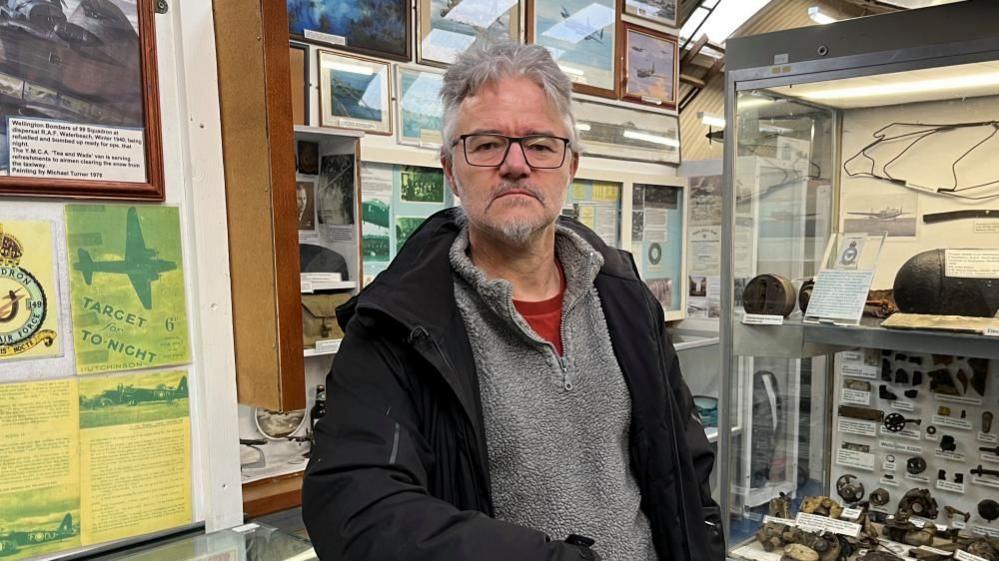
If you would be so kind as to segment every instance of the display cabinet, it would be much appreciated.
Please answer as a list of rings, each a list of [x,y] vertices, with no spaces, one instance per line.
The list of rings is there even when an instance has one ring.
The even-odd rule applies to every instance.
[[[920,559],[996,559],[999,533],[999,422],[999,319],[999,175],[994,164],[999,147],[999,37],[979,24],[999,20],[999,4],[968,2],[730,40],[727,60],[721,340],[724,380],[719,408],[721,499],[730,557],[739,559],[821,561],[886,555]]]

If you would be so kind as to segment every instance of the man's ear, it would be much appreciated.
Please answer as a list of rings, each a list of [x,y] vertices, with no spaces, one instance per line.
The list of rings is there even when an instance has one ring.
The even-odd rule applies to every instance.
[[[579,165],[579,154],[573,150],[572,154],[572,158],[570,164],[570,181],[574,179]]]
[[[445,176],[447,183],[451,190],[453,195],[460,198],[457,184],[454,180],[453,175],[453,152],[450,158],[446,156],[442,153],[440,160]]]

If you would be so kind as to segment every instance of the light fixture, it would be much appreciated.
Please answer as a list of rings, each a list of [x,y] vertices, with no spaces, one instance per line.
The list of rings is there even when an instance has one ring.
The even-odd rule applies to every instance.
[[[838,20],[822,12],[818,6],[814,6],[809,8],[808,9],[808,15],[816,24],[824,25],[837,22]]]
[[[629,130],[623,131],[623,136],[627,138],[644,141],[667,146],[679,147],[679,142],[675,139],[670,138],[663,136]]]
[[[698,112],[697,115],[700,119],[703,124],[715,128],[724,129],[726,125],[725,119],[721,117],[704,112]]]
[[[575,126],[578,131],[589,131],[592,129],[591,128],[590,124],[581,122],[576,122]]]
[[[912,94],[953,90],[964,90],[992,86],[999,86],[999,71],[990,73],[975,74],[935,79],[841,88],[827,89],[801,94],[805,99],[816,100],[893,96],[903,94]]]

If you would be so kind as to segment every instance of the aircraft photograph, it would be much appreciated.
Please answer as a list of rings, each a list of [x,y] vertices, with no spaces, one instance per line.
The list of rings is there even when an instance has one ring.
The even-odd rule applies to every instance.
[[[78,542],[80,531],[78,519],[75,524],[72,513],[66,513],[61,519],[57,526],[46,526],[42,524],[22,523],[12,528],[4,528],[0,521],[0,559],[28,557],[51,551],[55,551],[64,547],[59,543],[75,538]]]
[[[80,382],[79,391],[80,429],[87,429],[108,426],[150,422],[187,417],[189,392],[187,374],[181,370],[146,374],[89,378]]]
[[[630,48],[626,63],[627,69],[626,96],[657,99],[664,103],[672,103],[675,98],[674,70],[675,62],[674,57],[675,47],[673,43],[655,36],[632,29],[626,29],[626,41]]]
[[[548,48],[556,62],[572,76],[585,77],[585,85],[612,90],[615,84],[614,67],[614,45],[616,41],[615,25],[616,19],[615,4],[614,0],[560,0],[560,2],[540,2],[536,4],[534,42]]]
[[[137,297],[144,309],[151,310],[153,305],[152,294],[152,283],[160,278],[161,274],[177,269],[175,262],[157,258],[157,251],[146,247],[136,209],[133,207],[128,209],[124,258],[120,260],[94,260],[89,252],[83,248],[78,248],[78,260],[73,264],[73,268],[81,273],[87,285],[91,285],[95,274],[106,274],[127,275]]]
[[[885,234],[889,237],[915,237],[917,233],[917,209],[918,197],[915,191],[892,194],[859,194],[846,198],[845,205],[843,233],[865,233],[869,235],[878,235]]]

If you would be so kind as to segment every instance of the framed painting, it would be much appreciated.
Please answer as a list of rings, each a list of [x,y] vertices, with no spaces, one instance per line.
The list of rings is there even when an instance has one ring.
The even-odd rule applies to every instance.
[[[621,13],[639,17],[658,24],[674,28],[677,28],[677,16],[678,18],[680,0],[621,0]]]
[[[397,139],[400,144],[413,145],[435,149],[439,148],[442,142],[441,122],[443,109],[439,95],[443,79],[443,73],[438,71],[397,65],[395,78],[397,118],[398,128]]]
[[[362,54],[402,61],[411,61],[410,41],[411,17],[411,6],[409,0],[287,0],[290,35],[294,38]]]
[[[103,0],[98,11],[86,0],[65,0],[61,2],[45,2],[45,18],[35,17],[39,2],[6,2],[0,21],[0,195],[48,196],[164,200],[164,184],[153,0]]]
[[[375,134],[391,135],[390,86],[390,71],[388,63],[319,49],[320,126],[360,130]]]
[[[289,49],[290,65],[291,95],[293,114],[293,124],[298,125],[308,126],[310,115],[310,83],[309,60],[309,45],[301,43],[291,42]]]
[[[616,99],[618,92],[616,45],[617,39],[615,0],[528,0],[527,11],[527,41],[546,47],[560,67],[573,82],[573,89],[578,92]]]
[[[678,41],[676,37],[622,21],[621,36],[621,51],[624,62],[622,70],[621,91],[623,99],[666,109],[675,110],[677,105],[678,63]]]
[[[457,56],[478,40],[519,42],[521,25],[520,20],[521,10],[519,0],[492,0],[485,2],[478,0],[418,0],[418,40],[417,61],[423,64],[441,66],[451,64]]]
[[[584,155],[678,165],[680,161],[679,121],[678,116],[661,111],[647,110],[619,103],[574,98],[573,103],[577,130],[582,143]]]

